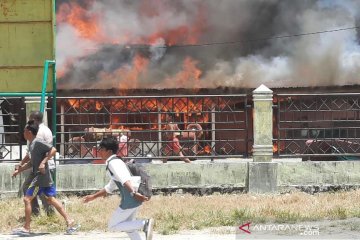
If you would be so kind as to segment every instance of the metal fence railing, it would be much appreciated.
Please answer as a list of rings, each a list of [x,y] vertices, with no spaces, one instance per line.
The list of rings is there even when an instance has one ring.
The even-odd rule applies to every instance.
[[[104,136],[111,135],[117,137],[120,141],[120,149],[118,154],[124,158],[142,159],[146,158],[165,159],[173,159],[178,158],[178,152],[174,149],[173,136],[177,135],[180,142],[180,151],[189,158],[206,158],[241,157],[248,156],[251,147],[252,127],[249,123],[249,104],[247,95],[184,95],[180,96],[122,96],[100,97],[57,97],[57,148],[65,162],[95,161],[99,158],[97,150],[98,143]],[[169,121],[178,126],[179,130],[169,129]]]
[[[360,93],[327,93],[322,94],[279,94],[274,97],[274,151],[277,156],[301,156],[306,159],[310,158],[343,159],[360,158]]]
[[[50,123],[56,117],[56,128],[49,127],[55,132],[56,148],[64,162],[99,162],[97,147],[103,136],[112,135],[120,140],[120,155],[128,159],[174,159],[179,157],[172,144],[174,134],[179,137],[180,149],[184,155],[192,159],[244,157],[251,156],[253,141],[251,101],[248,95],[228,95],[134,96],[88,97],[57,97],[57,113],[48,115]],[[274,129],[273,133],[274,155],[281,157],[301,157],[305,159],[328,160],[360,159],[360,93],[332,93],[328,94],[277,94],[274,98]],[[0,96],[0,161],[16,161],[24,158],[26,143],[22,134],[26,121],[25,97]],[[179,131],[167,128],[170,115],[170,122],[178,125]],[[51,104],[54,98],[49,98]]]
[[[0,94],[0,162],[5,161],[14,161],[22,159],[25,153],[26,142],[22,135],[24,124],[25,119],[26,121],[26,115],[24,97],[3,97],[2,98]]]

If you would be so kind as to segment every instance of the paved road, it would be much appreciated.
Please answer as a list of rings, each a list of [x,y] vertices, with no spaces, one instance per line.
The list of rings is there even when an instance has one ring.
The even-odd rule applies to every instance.
[[[304,239],[308,240],[313,239],[360,239],[360,218],[349,218],[351,219],[339,220],[326,220],[309,222],[305,222],[293,224],[256,224],[248,223],[241,227],[246,231],[241,230],[239,227],[225,227],[211,228],[199,230],[192,230],[182,231],[176,234],[168,235],[162,235],[155,232],[153,239],[158,240],[228,240],[251,239]],[[126,234],[122,233],[100,232],[78,232],[78,233],[71,235],[48,233],[35,233],[26,239],[47,240],[74,240],[78,239],[97,240],[97,239],[106,240],[123,239],[121,240],[129,239]],[[0,240],[20,239],[21,237],[7,233],[0,233]]]
[[[88,233],[81,232],[73,235],[53,234],[42,234],[34,235],[31,237],[26,237],[26,239],[47,240],[74,240],[78,239],[85,240],[95,240],[99,239],[104,240],[112,240],[116,239],[127,240],[129,239],[126,234],[120,233]],[[208,234],[204,234],[199,231],[198,233],[189,233],[170,235],[165,235],[155,234],[153,237],[154,240],[195,240],[193,239],[200,240],[235,240],[235,234],[214,234],[212,235]],[[0,239],[3,240],[18,239],[23,237],[3,234],[0,234]]]
[[[177,234],[169,235],[154,234],[153,240],[226,240],[255,239],[259,240],[262,239],[308,239],[306,240],[315,239],[329,239],[333,240],[338,239],[360,239],[360,232],[347,231],[339,232],[329,232],[321,233],[317,236],[307,236],[296,234],[265,232],[252,232],[251,234],[245,233],[226,233],[222,234],[216,233],[211,233],[211,231],[201,230],[203,231],[184,231]],[[129,239],[126,234],[122,233],[86,232],[80,232],[72,235],[40,233],[34,234],[30,237],[26,237],[26,239],[47,240],[75,240],[79,239],[84,240],[95,240],[99,239],[104,240],[115,240],[113,239],[125,240]],[[20,239],[23,237],[7,234],[0,234],[0,240]]]

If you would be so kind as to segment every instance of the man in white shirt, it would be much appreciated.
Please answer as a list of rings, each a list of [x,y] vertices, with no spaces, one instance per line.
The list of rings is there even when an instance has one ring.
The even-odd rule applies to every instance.
[[[39,111],[32,111],[29,116],[29,120],[34,120],[35,123],[39,125],[39,129],[36,137],[42,140],[51,145],[53,144],[53,135],[51,131],[43,122],[43,113]],[[45,211],[48,216],[54,213],[54,208],[46,202],[45,196],[41,195],[40,198]],[[40,211],[38,200],[35,196],[31,203],[34,216],[35,215],[39,215]],[[25,178],[22,188],[24,195],[32,181],[33,177],[32,173]],[[52,157],[48,162],[49,167],[52,179],[54,180],[55,172],[55,163]],[[19,166],[23,166],[30,161],[31,155],[30,157],[29,146],[28,151],[25,156],[20,163]]]
[[[115,231],[122,231],[127,233],[132,240],[142,240],[139,230],[143,230],[145,233],[146,240],[152,240],[152,231],[154,223],[154,219],[140,220],[136,220],[136,214],[143,201],[148,201],[148,197],[145,196],[136,191],[136,187],[133,186],[131,182],[132,178],[130,171],[124,162],[116,156],[119,148],[119,142],[113,137],[103,138],[100,144],[98,151],[101,158],[106,161],[108,172],[111,178],[107,185],[104,188],[93,194],[85,196],[83,200],[86,203],[91,201],[99,197],[103,197],[117,189],[119,189],[121,197],[121,201],[120,205],[113,214],[108,224],[109,229]]]

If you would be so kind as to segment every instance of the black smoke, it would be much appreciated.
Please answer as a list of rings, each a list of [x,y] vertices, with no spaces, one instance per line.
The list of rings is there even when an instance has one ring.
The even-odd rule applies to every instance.
[[[93,42],[73,36],[75,32],[64,23],[58,23],[58,47],[59,67],[64,67],[67,59],[73,60],[66,67],[66,72],[59,80],[59,88],[75,88],[119,87],[120,82],[126,80],[113,73],[120,68],[131,68],[135,55],[149,59],[146,74],[141,75],[133,87],[138,88],[174,88],[167,81],[182,70],[184,60],[189,57],[196,62],[196,67],[202,71],[200,82],[203,88],[215,88],[220,86],[233,87],[256,87],[263,83],[270,87],[303,86],[324,86],[357,84],[360,71],[360,62],[359,29],[354,29],[329,33],[295,36],[301,33],[310,33],[359,25],[360,2],[355,0],[342,1],[318,0],[287,1],[283,0],[226,0],[222,1],[212,0],[156,0],[152,1],[142,0],[128,1],[118,0],[66,1],[57,1],[57,10],[63,5],[76,2],[87,11],[99,17],[99,23],[103,33],[113,39],[132,32],[128,42],[116,43],[105,43]],[[194,30],[187,32],[174,44],[166,41],[166,34],[182,26]],[[151,36],[156,32],[164,32],[164,37],[159,36],[158,42],[153,47],[141,41]],[[196,46],[182,46],[190,44],[191,34],[197,37]],[[114,77],[105,83],[101,76],[104,72]],[[193,81],[189,79],[180,87],[193,88]],[[70,37],[75,42],[70,44],[63,41]],[[280,39],[279,36],[294,36]],[[78,49],[86,49],[78,53]],[[87,48],[93,49],[87,52]]]

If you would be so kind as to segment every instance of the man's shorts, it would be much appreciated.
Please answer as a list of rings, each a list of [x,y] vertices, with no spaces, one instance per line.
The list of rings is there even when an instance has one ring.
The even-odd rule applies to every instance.
[[[56,195],[56,190],[55,186],[45,187],[31,186],[30,184],[30,186],[27,190],[25,194],[27,196],[35,196],[43,194],[47,197],[55,197]]]

